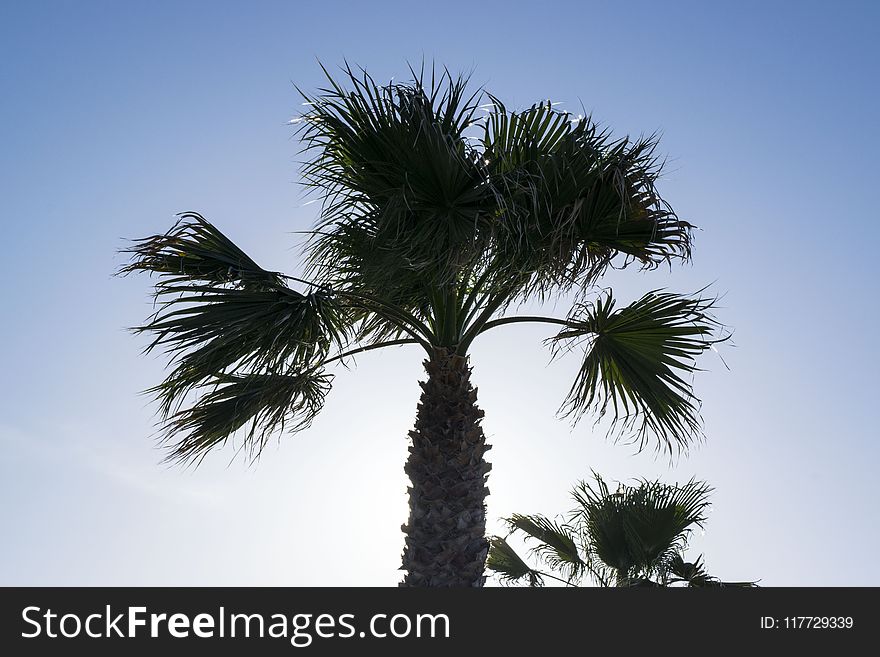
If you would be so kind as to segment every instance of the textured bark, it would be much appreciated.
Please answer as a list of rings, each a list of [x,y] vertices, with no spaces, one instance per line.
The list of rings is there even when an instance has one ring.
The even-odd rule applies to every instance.
[[[446,349],[437,349],[433,358],[424,362],[429,380],[420,384],[423,390],[418,407],[415,428],[410,433],[411,443],[405,470],[413,484],[409,487],[410,517],[402,529],[406,535],[402,569],[407,571],[400,586],[445,587],[478,587],[484,584],[484,568],[489,545],[485,535],[486,519],[485,499],[489,492],[485,482],[491,467],[483,457],[488,448],[480,423],[484,414],[476,405],[477,392],[471,385],[467,358],[451,354]]]

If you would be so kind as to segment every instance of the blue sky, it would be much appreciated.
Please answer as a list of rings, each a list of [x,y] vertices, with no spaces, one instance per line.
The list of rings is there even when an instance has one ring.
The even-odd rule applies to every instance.
[[[436,61],[472,77],[515,108],[548,97],[577,113],[582,106],[617,134],[662,131],[661,149],[670,159],[661,190],[682,217],[700,226],[693,264],[670,272],[626,273],[606,280],[624,300],[661,285],[684,293],[713,282],[737,345],[722,351],[730,371],[710,355],[694,384],[703,402],[708,440],[675,463],[608,442],[586,421],[574,429],[554,417],[577,365],[572,359],[549,365],[541,327],[515,325],[474,346],[472,357],[493,463],[488,511],[493,522],[511,512],[563,513],[571,485],[594,469],[613,480],[660,476],[669,481],[704,478],[717,488],[706,534],[693,537],[692,554],[705,553],[709,570],[730,579],[759,578],[767,585],[879,585],[872,561],[880,534],[877,501],[878,432],[873,413],[879,394],[877,212],[879,6],[870,2],[600,3],[326,3],[70,2],[4,3],[0,9],[0,174],[4,251],[2,269],[0,464],[0,584],[175,585],[391,585],[397,581],[405,511],[405,439],[414,417],[422,359],[415,348],[362,356],[356,371],[341,371],[321,417],[308,432],[272,444],[254,467],[220,452],[194,472],[163,466],[152,438],[154,408],[138,392],[161,379],[163,361],[138,354],[145,343],[123,331],[149,313],[147,279],[113,279],[123,240],[166,230],[179,210],[200,210],[266,268],[298,271],[297,231],[308,228],[316,206],[304,206],[296,166],[298,146],[287,120],[301,109],[293,84],[312,90],[322,82],[318,59],[333,67],[348,59],[382,79],[407,77],[407,62]]]

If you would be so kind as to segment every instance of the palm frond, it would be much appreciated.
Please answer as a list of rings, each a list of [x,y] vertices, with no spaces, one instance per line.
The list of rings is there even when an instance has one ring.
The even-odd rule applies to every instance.
[[[722,326],[710,315],[715,300],[653,291],[628,306],[615,310],[615,302],[610,293],[593,304],[577,304],[571,315],[569,325],[550,340],[556,356],[564,348],[586,341],[585,358],[560,412],[576,421],[590,410],[602,418],[610,409],[613,413],[611,431],[620,436],[626,435],[642,449],[652,437],[659,447],[671,452],[683,449],[701,436],[699,401],[693,394],[690,382],[683,377],[698,371],[695,357],[727,337],[716,337]]]
[[[309,263],[317,278],[340,278],[356,286],[364,276],[363,284],[379,292],[397,287],[403,278],[415,278],[435,285],[453,282],[457,273],[478,251],[477,238],[485,197],[481,167],[462,134],[477,107],[480,92],[467,94],[467,79],[444,72],[426,81],[422,73],[410,83],[380,85],[364,72],[357,73],[347,66],[343,74],[350,88],[346,90],[328,74],[329,86],[313,96],[303,95],[311,108],[304,116],[299,134],[310,157],[302,169],[307,186],[321,193],[322,213],[314,234]]]
[[[526,541],[533,544],[529,552],[549,568],[538,571],[532,568],[502,539],[496,539],[490,551],[490,560],[503,581],[518,582],[532,573],[570,585],[578,585],[588,574],[598,586],[626,586],[664,587],[685,583],[689,586],[755,586],[756,582],[724,582],[708,574],[700,556],[694,563],[685,562],[681,556],[691,530],[705,522],[711,489],[706,483],[691,479],[681,486],[641,479],[634,485],[619,485],[613,492],[601,476],[593,471],[593,481],[580,481],[571,493],[577,505],[563,524],[543,516],[515,514],[505,520],[511,531],[525,534]]]
[[[350,340],[354,318],[350,310],[326,287],[314,286],[305,295],[288,287],[283,276],[263,269],[201,215],[186,213],[168,233],[137,241],[127,252],[133,255],[132,262],[121,269],[120,274],[146,271],[160,276],[154,290],[159,309],[142,325],[132,330],[154,336],[145,351],[161,349],[174,367],[163,383],[149,390],[158,399],[169,442],[174,431],[190,433],[173,445],[172,456],[187,461],[218,445],[247,422],[253,422],[245,441],[252,453],[265,443],[265,437],[291,416],[301,417],[288,426],[305,427],[320,407],[328,379],[318,369],[332,349],[341,350]],[[192,392],[203,396],[186,410],[180,410]]]
[[[201,385],[208,390],[195,403],[170,415],[162,426],[163,436],[162,443],[168,449],[167,460],[186,463],[197,462],[213,448],[223,445],[242,429],[242,443],[238,448],[252,458],[258,456],[274,432],[285,430],[294,432],[308,427],[321,408],[330,383],[330,375],[314,372],[291,374],[266,374],[220,375]],[[158,386],[160,394],[164,394],[161,388],[168,383]]]
[[[578,523],[585,536],[585,543],[589,548],[589,552],[600,562],[617,574],[623,573],[628,577],[636,574],[638,569],[638,558],[634,554],[621,515],[621,498],[617,493],[611,494],[604,480],[594,472],[595,486],[582,481],[572,494],[580,506],[572,513],[572,521]]]
[[[532,569],[528,565],[507,542],[504,538],[495,536],[489,539],[489,550],[486,567],[497,574],[503,583],[516,583],[526,579],[530,587],[539,587],[544,585],[542,574]]]
[[[674,576],[673,582],[685,582],[688,587],[727,587],[750,588],[757,586],[757,582],[750,581],[734,582],[724,582],[709,574],[706,570],[702,554],[693,562],[685,562],[680,554],[675,554],[669,561],[666,567],[666,574]]]
[[[485,123],[484,154],[491,186],[499,203],[499,219],[493,256],[497,266],[516,272],[527,272],[533,277],[523,293],[544,293],[553,288],[583,288],[592,284],[618,255],[624,256],[623,267],[632,260],[649,269],[674,258],[689,259],[691,224],[679,219],[655,187],[663,165],[655,156],[656,136],[631,141],[627,138],[614,140],[587,116],[572,120],[570,113],[555,111],[550,102],[537,104],[522,112],[510,112],[496,99],[496,110]]]
[[[641,480],[637,486],[622,486],[613,494],[599,475],[594,473],[595,483],[581,481],[572,494],[579,507],[572,514],[585,525],[588,536],[588,543],[601,561],[629,577],[648,577],[661,571],[669,561],[685,547],[688,533],[693,526],[701,526],[704,521],[711,489],[706,483],[691,479],[683,485],[670,485],[655,481]]]
[[[347,343],[344,319],[332,298],[320,290],[304,295],[289,289],[259,290],[204,286],[186,286],[176,289],[178,295],[171,300],[146,324],[133,329],[139,333],[152,333],[155,337],[145,351],[161,348],[175,366],[161,390],[164,412],[168,411],[173,403],[202,382],[218,374],[233,371],[275,371],[293,368],[304,370],[317,365],[327,356],[332,346],[340,347]]]
[[[640,486],[629,489],[629,499],[623,509],[622,519],[632,551],[636,556],[639,566],[647,573],[656,574],[666,560],[686,546],[689,532],[693,526],[701,526],[705,519],[705,511],[709,505],[708,498],[711,488],[705,483],[691,480],[682,486],[672,486],[656,482],[643,481]]]
[[[132,255],[131,263],[121,268],[118,273],[124,275],[136,272],[158,273],[163,276],[157,287],[157,294],[163,293],[165,289],[186,282],[197,281],[210,284],[224,284],[233,283],[254,289],[272,289],[283,285],[281,274],[262,269],[245,253],[200,214],[193,212],[180,213],[177,222],[167,233],[133,241],[133,247],[121,251]]]
[[[537,542],[530,550],[534,554],[545,562],[552,568],[562,573],[564,578],[569,581],[578,580],[586,570],[586,564],[579,552],[573,531],[568,527],[559,524],[541,515],[525,515],[515,514],[507,520],[507,524],[513,529],[521,531]]]

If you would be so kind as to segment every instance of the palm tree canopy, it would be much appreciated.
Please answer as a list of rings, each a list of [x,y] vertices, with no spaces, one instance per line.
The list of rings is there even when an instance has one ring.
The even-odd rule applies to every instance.
[[[655,154],[657,137],[615,139],[590,119],[556,110],[548,100],[516,112],[486,91],[469,92],[467,78],[415,71],[411,82],[378,85],[368,74],[344,68],[345,86],[327,74],[328,87],[304,96],[307,111],[295,120],[304,146],[303,180],[321,202],[321,213],[306,246],[306,272],[302,280],[262,269],[206,218],[186,212],[169,232],[138,241],[128,250],[133,260],[121,273],[145,271],[157,274],[158,311],[137,330],[154,336],[147,350],[163,348],[174,366],[165,381],[151,391],[159,398],[171,459],[196,460],[240,430],[243,449],[257,455],[275,428],[304,429],[320,410],[332,377],[325,368],[364,350],[417,343],[432,357],[437,347],[464,356],[475,339],[487,331],[514,322],[543,322],[563,327],[550,341],[558,354],[570,345],[583,347],[582,367],[561,410],[575,421],[587,412],[611,413],[612,428],[643,446],[651,442],[671,450],[687,446],[700,432],[699,406],[688,379],[698,355],[722,338],[712,314],[713,299],[655,291],[621,308],[608,291],[600,294],[594,284],[610,265],[651,267],[690,257],[692,225],[679,219],[655,187],[662,165]],[[566,317],[520,316],[511,313],[519,303],[574,291],[577,303]]]
[[[694,526],[702,526],[709,503],[708,499],[711,489],[707,484],[692,479],[682,485],[670,485],[655,481],[641,480],[637,486],[621,486],[612,494],[602,478],[594,473],[595,483],[580,482],[572,494],[579,507],[572,514],[586,533],[586,540],[592,554],[602,563],[629,578],[648,577],[659,573],[673,557],[686,546],[688,534]]]
[[[530,553],[559,576],[531,568],[503,537],[492,538],[487,566],[506,583],[527,581],[530,586],[541,586],[546,577],[559,579],[569,585],[578,583],[588,577],[601,586],[610,586],[613,581],[627,585],[642,583],[666,585],[683,582],[690,586],[752,586],[752,582],[722,582],[707,573],[700,557],[694,562],[685,562],[682,556],[690,532],[705,522],[711,488],[705,483],[692,479],[682,485],[670,485],[655,481],[641,480],[634,486],[620,485],[614,493],[599,475],[594,473],[594,482],[581,481],[572,492],[576,505],[565,522],[556,522],[540,515],[514,515],[506,520],[511,531],[522,533],[531,544]]]
[[[445,73],[426,84],[422,73],[412,83],[378,86],[367,74],[360,77],[349,69],[350,92],[334,82],[320,94],[306,97],[311,110],[302,116],[301,136],[311,157],[304,169],[305,182],[325,201],[309,257],[317,281],[370,293],[428,317],[437,313],[429,293],[449,287],[466,297],[470,291],[479,295],[483,305],[503,304],[534,293],[588,286],[621,253],[649,267],[690,253],[690,224],[679,220],[654,188],[661,167],[654,155],[656,139],[614,140],[587,117],[574,118],[545,101],[520,112],[508,111],[498,99],[480,92],[468,96],[466,80]],[[462,334],[442,336],[459,345]]]

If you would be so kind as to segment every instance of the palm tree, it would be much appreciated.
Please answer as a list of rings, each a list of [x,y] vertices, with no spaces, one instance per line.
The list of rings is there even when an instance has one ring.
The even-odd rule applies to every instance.
[[[595,284],[606,269],[637,264],[647,269],[690,257],[692,226],[676,216],[654,187],[660,171],[655,138],[614,139],[587,117],[574,117],[545,102],[514,112],[485,91],[467,92],[467,78],[421,71],[410,82],[378,85],[368,74],[344,68],[346,88],[327,74],[328,87],[304,96],[307,112],[293,120],[304,145],[303,184],[322,201],[321,212],[307,242],[304,276],[297,278],[262,269],[206,218],[189,211],[167,233],[136,241],[128,251],[133,260],[120,271],[157,273],[158,312],[136,330],[155,336],[147,349],[164,348],[173,367],[165,381],[152,389],[159,401],[169,459],[195,463],[236,434],[245,453],[257,456],[274,430],[303,430],[320,410],[333,377],[327,368],[368,350],[416,344],[424,351],[426,372],[405,468],[412,482],[403,561],[404,586],[481,586],[488,546],[485,530],[487,446],[470,376],[469,351],[476,338],[513,322],[538,322],[562,327],[549,341],[556,353],[578,345],[584,349],[581,369],[560,411],[574,420],[591,411],[612,417],[612,430],[645,445],[681,450],[700,434],[699,404],[688,380],[698,354],[718,340],[711,299],[654,291],[623,307]],[[538,302],[570,293],[575,301],[565,317],[511,314],[524,301]]]
[[[529,551],[553,572],[537,570],[528,565],[502,537],[492,537],[487,565],[505,583],[527,582],[529,586],[542,586],[546,577],[573,586],[588,578],[600,586],[670,586],[683,583],[690,587],[709,586],[754,586],[754,582],[722,582],[707,572],[700,556],[693,562],[685,562],[682,554],[693,527],[703,527],[711,490],[707,484],[692,479],[682,486],[664,484],[658,481],[641,480],[636,486],[621,485],[613,494],[601,477],[594,472],[595,483],[580,482],[571,494],[578,505],[562,523],[540,515],[514,515],[506,520],[512,532],[519,532],[535,544]]]

